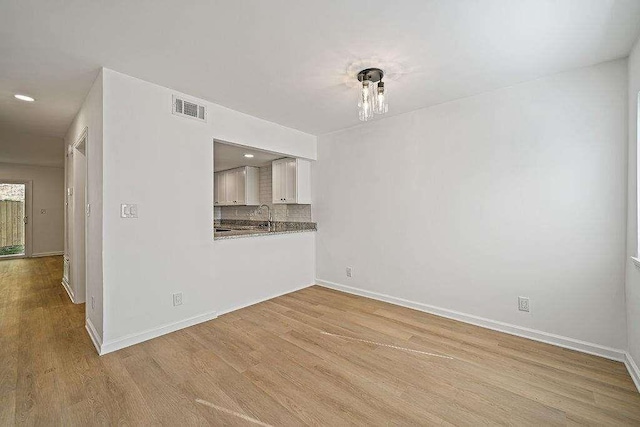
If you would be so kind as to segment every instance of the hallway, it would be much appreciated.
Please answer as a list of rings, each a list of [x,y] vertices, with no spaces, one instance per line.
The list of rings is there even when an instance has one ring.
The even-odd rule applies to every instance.
[[[60,418],[62,408],[80,401],[80,382],[89,378],[90,369],[98,358],[94,347],[84,329],[84,304],[76,305],[72,304],[60,283],[62,274],[62,256],[0,261],[0,361],[0,425],[23,424],[50,424]],[[71,375],[59,375],[66,372]]]

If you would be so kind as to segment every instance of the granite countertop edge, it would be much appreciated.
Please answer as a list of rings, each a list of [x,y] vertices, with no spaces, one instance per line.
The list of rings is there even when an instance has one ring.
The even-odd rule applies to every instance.
[[[296,230],[291,230],[277,231],[249,233],[243,234],[230,235],[226,235],[218,236],[214,235],[214,240],[225,240],[242,238],[253,237],[257,237],[277,235],[310,232],[316,232],[316,229],[300,229]]]

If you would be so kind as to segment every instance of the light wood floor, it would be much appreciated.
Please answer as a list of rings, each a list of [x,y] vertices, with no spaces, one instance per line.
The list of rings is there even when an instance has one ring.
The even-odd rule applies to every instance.
[[[640,425],[640,398],[623,364],[471,326],[380,302],[317,287],[307,288],[99,358],[84,329],[84,305],[72,305],[60,284],[62,263],[61,257],[0,261],[0,425],[92,425],[96,424],[233,425],[477,425],[481,424],[544,425],[590,424],[597,425]]]

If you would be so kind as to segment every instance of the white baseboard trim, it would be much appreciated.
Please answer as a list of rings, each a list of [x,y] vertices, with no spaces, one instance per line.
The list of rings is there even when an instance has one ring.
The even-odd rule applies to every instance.
[[[113,340],[102,343],[99,353],[102,355],[127,347],[185,328],[191,326],[217,318],[217,312],[209,312],[179,321],[137,333],[132,334]]]
[[[308,284],[310,285],[305,285],[279,293],[271,295],[267,297],[255,300],[246,304],[241,305],[228,309],[224,309],[217,314],[220,316],[244,308],[266,301],[294,292],[313,286],[315,284]]]
[[[640,392],[640,370],[635,362],[629,352],[625,352],[625,360],[624,362],[627,369],[638,391]]]
[[[64,288],[66,291],[72,303],[76,304],[75,297],[74,299],[74,294],[68,283],[63,279],[61,283]]]
[[[28,256],[24,254],[21,254],[17,255],[4,255],[0,256],[0,260],[11,260],[27,258]]]
[[[85,327],[99,355],[103,354],[102,353],[102,341],[96,329],[89,318],[85,318]]]
[[[626,363],[627,357],[626,351],[612,348],[571,338],[519,326],[442,308],[366,290],[319,279],[315,279],[318,285],[336,290],[370,298],[413,309],[497,331],[553,345]]]
[[[144,331],[113,340],[101,343],[98,354],[103,355],[133,345],[185,328],[214,319],[221,315],[271,299],[312,286],[314,284],[309,284],[292,289],[238,306],[218,312],[211,312],[196,316],[180,321]]]
[[[33,258],[38,257],[42,257],[55,256],[64,255],[64,252],[62,251],[53,251],[55,252],[50,252],[34,253],[29,256]]]

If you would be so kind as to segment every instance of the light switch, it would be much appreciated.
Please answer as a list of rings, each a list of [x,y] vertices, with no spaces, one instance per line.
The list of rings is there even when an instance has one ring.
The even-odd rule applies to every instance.
[[[121,218],[136,218],[138,217],[137,208],[137,204],[121,204]]]

